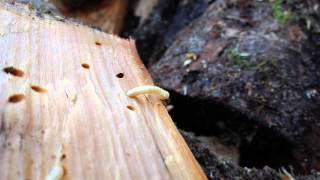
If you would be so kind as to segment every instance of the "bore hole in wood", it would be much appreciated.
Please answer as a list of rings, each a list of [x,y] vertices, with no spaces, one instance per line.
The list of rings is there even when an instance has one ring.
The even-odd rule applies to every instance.
[[[116,76],[119,78],[123,78],[124,76],[124,74],[122,73],[118,73]]]
[[[127,108],[132,111],[136,110],[135,109],[133,106],[129,105],[128,104]]]
[[[3,69],[4,72],[10,74],[14,76],[21,77],[25,76],[24,75],[24,72],[21,70],[12,66],[8,67],[7,67]]]
[[[23,94],[13,94],[15,95],[11,95],[8,99],[8,102],[12,103],[16,103],[21,102],[24,98],[25,100],[25,95]]]
[[[90,65],[86,63],[82,63],[81,66],[86,69],[89,69],[90,67]]]
[[[39,86],[33,85],[31,85],[31,89],[39,93],[44,93],[48,91],[46,89]]]
[[[62,154],[61,159],[62,160],[66,158],[66,154]]]
[[[102,45],[101,42],[97,41],[94,43],[98,46],[101,46]]]

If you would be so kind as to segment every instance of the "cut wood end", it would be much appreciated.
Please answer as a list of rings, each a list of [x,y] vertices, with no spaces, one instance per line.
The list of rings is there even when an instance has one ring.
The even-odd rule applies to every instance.
[[[133,87],[137,87],[153,83],[148,72],[141,62],[136,50],[133,40],[124,40],[81,25],[67,22],[59,22],[47,16],[41,18],[16,6],[0,4],[0,30],[4,35],[0,37],[1,58],[0,63],[0,70],[10,65],[24,72],[24,76],[13,76],[4,71],[0,71],[0,111],[1,115],[0,128],[0,172],[2,179],[44,179],[53,170],[54,177],[61,177],[62,167],[56,167],[57,151],[63,144],[63,152],[67,157],[62,164],[69,169],[67,173],[62,175],[64,179],[113,179],[206,179],[206,177],[182,138],[164,107],[157,97],[151,96],[137,100],[127,97],[126,92]],[[8,97],[12,97],[12,103],[8,103]]]

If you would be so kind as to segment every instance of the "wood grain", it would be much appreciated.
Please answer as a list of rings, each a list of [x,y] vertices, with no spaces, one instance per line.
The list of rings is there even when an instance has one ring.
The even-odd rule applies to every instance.
[[[126,96],[126,92],[130,89],[142,85],[152,85],[153,83],[148,73],[138,57],[133,40],[125,40],[80,25],[60,22],[50,17],[39,18],[32,13],[26,12],[24,7],[14,7],[10,5],[0,4],[0,45],[1,49],[0,58],[0,161],[0,179],[44,179],[54,165],[61,152],[65,157],[63,161],[66,173],[62,179],[177,179],[181,180],[194,179],[206,179],[204,174],[171,119],[161,101],[155,95],[143,95],[133,99]],[[16,76],[2,70],[8,67],[12,67],[22,71],[24,76]],[[8,100],[16,94],[24,97],[13,102]],[[117,77],[118,73],[123,73],[123,78]]]

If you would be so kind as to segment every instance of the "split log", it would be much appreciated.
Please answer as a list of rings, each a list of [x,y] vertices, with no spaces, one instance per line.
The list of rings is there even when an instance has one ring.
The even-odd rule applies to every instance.
[[[127,97],[126,92],[132,88],[143,85],[152,85],[153,83],[147,71],[138,57],[133,40],[124,40],[84,26],[56,21],[50,17],[38,17],[33,13],[27,12],[25,8],[1,4],[0,11],[0,44],[1,48],[0,61],[0,121],[0,169],[1,179],[44,179],[53,170],[57,178],[63,175],[62,179],[179,179],[206,179],[201,169],[171,119],[162,103],[156,95],[141,95],[135,98]]]

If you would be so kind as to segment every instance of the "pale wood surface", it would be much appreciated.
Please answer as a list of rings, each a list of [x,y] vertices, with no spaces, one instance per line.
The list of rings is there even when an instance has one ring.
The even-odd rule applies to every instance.
[[[0,11],[0,114],[0,179],[19,179],[42,180],[50,171],[58,157],[60,147],[62,152],[66,157],[63,162],[67,172],[63,179],[141,179],[207,179],[177,130],[161,101],[155,95],[144,95],[134,99],[126,97],[126,91],[136,86],[154,84],[139,58],[133,40],[125,40],[83,26],[55,21],[49,17],[40,18],[25,12],[20,8],[13,10],[11,6],[1,4]],[[16,76],[14,71],[2,71],[9,67],[15,68],[22,71],[23,75]],[[124,78],[117,78],[117,73],[124,73]],[[21,99],[11,96],[19,94]]]

